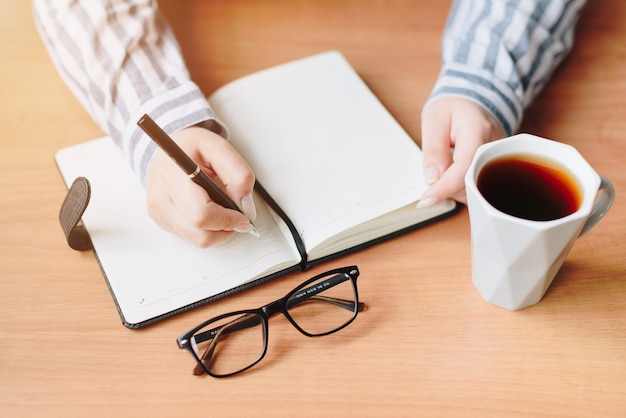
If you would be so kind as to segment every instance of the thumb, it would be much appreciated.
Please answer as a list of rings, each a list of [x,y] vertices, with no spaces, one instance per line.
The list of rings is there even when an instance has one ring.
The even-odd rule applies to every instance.
[[[451,123],[450,113],[438,110],[436,101],[428,106],[424,111],[422,117],[422,144],[424,177],[427,184],[431,184],[438,180],[441,176],[451,164],[451,141],[450,137]]]

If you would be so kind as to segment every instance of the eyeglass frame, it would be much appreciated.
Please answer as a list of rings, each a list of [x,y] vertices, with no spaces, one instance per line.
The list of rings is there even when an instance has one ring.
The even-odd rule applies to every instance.
[[[246,371],[260,362],[266,356],[269,339],[269,319],[280,312],[301,334],[310,337],[316,337],[329,335],[341,330],[353,322],[359,312],[365,311],[368,307],[365,303],[359,301],[357,283],[356,281],[360,274],[358,267],[354,265],[330,270],[319,274],[301,283],[284,296],[259,308],[229,312],[207,320],[177,338],[178,347],[188,351],[198,364],[194,367],[193,374],[198,375],[206,374],[216,378],[228,377]],[[210,346],[201,358],[196,353],[191,343],[192,337],[201,329],[212,323],[230,316],[247,315],[256,315],[262,320],[263,332],[263,350],[257,359],[249,365],[237,371],[225,374],[213,374],[202,362],[212,350]],[[288,312],[288,301],[299,291],[305,290],[308,285],[326,276],[330,276],[344,274],[349,278],[354,292],[355,301],[336,300],[331,303],[344,308],[352,310],[352,307],[347,308],[347,303],[355,305],[352,317],[342,325],[330,331],[317,334],[310,333],[301,328]],[[220,330],[209,330],[202,333],[218,333]]]

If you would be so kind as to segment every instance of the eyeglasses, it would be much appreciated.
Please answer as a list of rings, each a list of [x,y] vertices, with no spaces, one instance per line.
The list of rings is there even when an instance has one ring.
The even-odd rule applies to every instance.
[[[325,272],[310,279],[301,284],[282,298],[257,309],[240,311],[224,314],[209,320],[192,329],[177,339],[179,348],[188,350],[198,363],[193,371],[194,375],[208,374],[214,377],[226,377],[245,371],[258,363],[266,355],[268,340],[268,319],[281,312],[297,330],[309,337],[322,336],[334,333],[349,325],[356,317],[358,312],[364,311],[367,307],[365,303],[359,302],[356,281],[360,273],[355,265]]]

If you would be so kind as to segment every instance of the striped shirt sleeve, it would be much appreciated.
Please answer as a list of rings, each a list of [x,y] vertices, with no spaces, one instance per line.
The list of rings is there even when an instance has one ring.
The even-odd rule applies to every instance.
[[[508,136],[518,131],[524,111],[545,85],[555,68],[572,48],[575,26],[581,9],[586,0],[455,0],[449,14],[442,42],[443,65],[437,81],[425,106],[438,96],[461,96],[479,103],[495,117]]]
[[[146,168],[155,149],[154,143],[137,127],[136,122],[143,113],[149,113],[169,134],[199,123],[226,137],[226,128],[218,122],[198,86],[191,81],[175,37],[160,14],[156,0],[110,0],[104,1],[82,0],[33,0],[35,22],[46,47],[62,78],[98,125],[108,134],[121,149],[131,166],[144,182]]]

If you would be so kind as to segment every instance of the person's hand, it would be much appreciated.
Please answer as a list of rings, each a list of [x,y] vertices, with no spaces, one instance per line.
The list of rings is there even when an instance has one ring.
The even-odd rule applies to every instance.
[[[466,204],[464,177],[479,146],[487,142],[504,137],[503,130],[493,117],[480,105],[468,99],[457,97],[441,97],[433,100],[424,110],[422,114],[422,144],[425,180],[430,186],[422,195],[417,207],[428,207],[448,198],[451,198]]]
[[[245,214],[220,206],[212,201],[205,190],[189,179],[187,175],[159,148],[152,157],[146,173],[147,206],[149,214],[160,228],[175,234],[201,248],[222,243],[238,232],[249,232],[251,228],[250,221],[256,219],[256,211],[252,196],[255,179],[251,169],[228,141],[209,130],[199,127],[191,127],[171,135],[174,140],[199,166],[217,184],[223,184],[227,194],[240,208]]]

